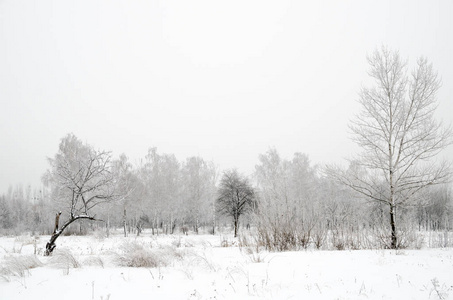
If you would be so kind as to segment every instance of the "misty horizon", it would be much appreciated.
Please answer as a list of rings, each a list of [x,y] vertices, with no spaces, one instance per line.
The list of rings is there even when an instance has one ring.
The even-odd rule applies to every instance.
[[[41,177],[49,166],[46,157],[54,157],[60,141],[69,132],[98,149],[111,151],[115,158],[124,152],[135,166],[151,147],[156,147],[159,153],[174,154],[180,162],[195,155],[214,162],[220,170],[235,168],[250,176],[258,162],[258,156],[274,147],[283,158],[290,159],[295,152],[307,154],[313,164],[342,163],[359,149],[349,138],[348,123],[359,111],[358,96],[361,86],[368,86],[367,55],[383,45],[399,51],[411,70],[419,56],[427,57],[443,81],[437,97],[440,105],[435,115],[447,125],[453,123],[453,43],[452,2],[446,1],[413,4],[409,1],[369,3],[354,0],[344,4],[332,1],[327,4],[286,1],[275,3],[261,1],[218,3],[206,1],[163,3],[114,3],[81,1],[76,4],[46,1],[34,6],[27,1],[1,1],[0,6],[0,95],[2,106],[0,113],[0,196],[19,184],[36,188],[41,187]],[[453,162],[453,146],[439,156]]]

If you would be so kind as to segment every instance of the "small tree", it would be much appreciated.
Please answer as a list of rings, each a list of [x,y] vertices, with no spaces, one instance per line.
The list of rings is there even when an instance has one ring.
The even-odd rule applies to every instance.
[[[46,173],[43,178],[44,183],[48,186],[50,186],[53,199],[59,201],[69,216],[61,228],[59,228],[59,219],[62,212],[57,213],[54,232],[46,246],[46,250],[45,255],[50,255],[56,246],[55,241],[71,223],[83,219],[96,220],[95,216],[90,214],[91,210],[95,207],[103,203],[111,201],[115,198],[114,192],[115,184],[114,176],[112,175],[110,163],[111,157],[109,152],[99,151],[94,150],[91,146],[84,144],[72,134],[69,134],[62,139],[57,153],[53,159],[49,158],[50,169]]]
[[[383,47],[380,51],[376,50],[368,59],[370,67],[369,75],[374,79],[375,86],[371,88],[362,88],[359,101],[363,109],[354,119],[350,127],[353,134],[353,140],[365,151],[353,160],[348,171],[333,167],[327,168],[327,173],[354,190],[372,200],[387,205],[389,214],[391,239],[390,248],[398,248],[399,244],[397,225],[397,208],[414,204],[420,199],[427,187],[448,182],[451,176],[450,167],[448,163],[434,164],[432,160],[437,154],[451,144],[451,129],[442,127],[434,118],[434,113],[437,106],[436,94],[440,86],[440,82],[435,71],[425,58],[420,58],[410,76],[407,73],[406,63],[401,59],[398,52],[393,52]]]
[[[217,206],[218,211],[223,214],[233,218],[234,232],[234,236],[237,237],[240,216],[253,209],[253,205],[255,201],[255,193],[253,189],[246,178],[238,173],[237,170],[229,170],[224,172],[220,184],[218,191]]]

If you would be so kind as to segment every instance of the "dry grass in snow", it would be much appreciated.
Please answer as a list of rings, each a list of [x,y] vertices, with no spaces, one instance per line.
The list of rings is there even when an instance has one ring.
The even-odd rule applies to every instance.
[[[44,258],[41,253],[48,237],[41,237],[36,245],[26,238],[0,238],[0,299],[32,299],[36,298],[55,299],[279,299],[453,299],[453,252],[451,248],[395,251],[389,250],[325,251],[310,250],[274,253],[264,251],[258,247],[244,243],[227,235],[217,236],[208,235],[192,236],[151,236],[145,235],[137,238],[116,236],[110,238],[63,236],[58,241],[58,246],[53,256]]]

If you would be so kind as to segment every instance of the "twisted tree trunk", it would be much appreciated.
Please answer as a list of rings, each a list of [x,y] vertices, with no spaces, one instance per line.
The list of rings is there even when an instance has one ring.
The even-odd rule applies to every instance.
[[[49,241],[46,245],[46,250],[44,254],[46,256],[50,256],[55,248],[56,248],[56,246],[55,242],[58,238],[69,225],[74,222],[80,219],[87,219],[97,221],[101,221],[103,220],[98,220],[93,216],[84,215],[72,216],[71,217],[61,228],[62,229],[58,229],[61,212],[60,212],[56,214],[55,227],[54,231]]]

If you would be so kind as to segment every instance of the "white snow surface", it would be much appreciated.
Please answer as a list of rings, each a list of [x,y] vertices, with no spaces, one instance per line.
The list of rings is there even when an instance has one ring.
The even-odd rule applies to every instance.
[[[59,236],[54,257],[43,257],[44,247],[50,236],[42,236],[36,239],[28,236],[0,237],[0,299],[191,299],[453,299],[453,253],[452,248],[412,250],[380,250],[326,251],[312,250],[272,253],[243,246],[230,235],[167,235],[152,236],[146,233],[139,237],[131,236],[126,238],[118,234],[109,238],[98,236]],[[166,265],[156,267],[120,267],[114,257],[128,244],[137,244],[150,251],[155,251]],[[36,258],[43,264],[20,273],[15,265],[33,256],[36,250]],[[56,261],[57,253],[69,254],[67,261]],[[80,264],[76,268],[69,258],[73,258]]]

